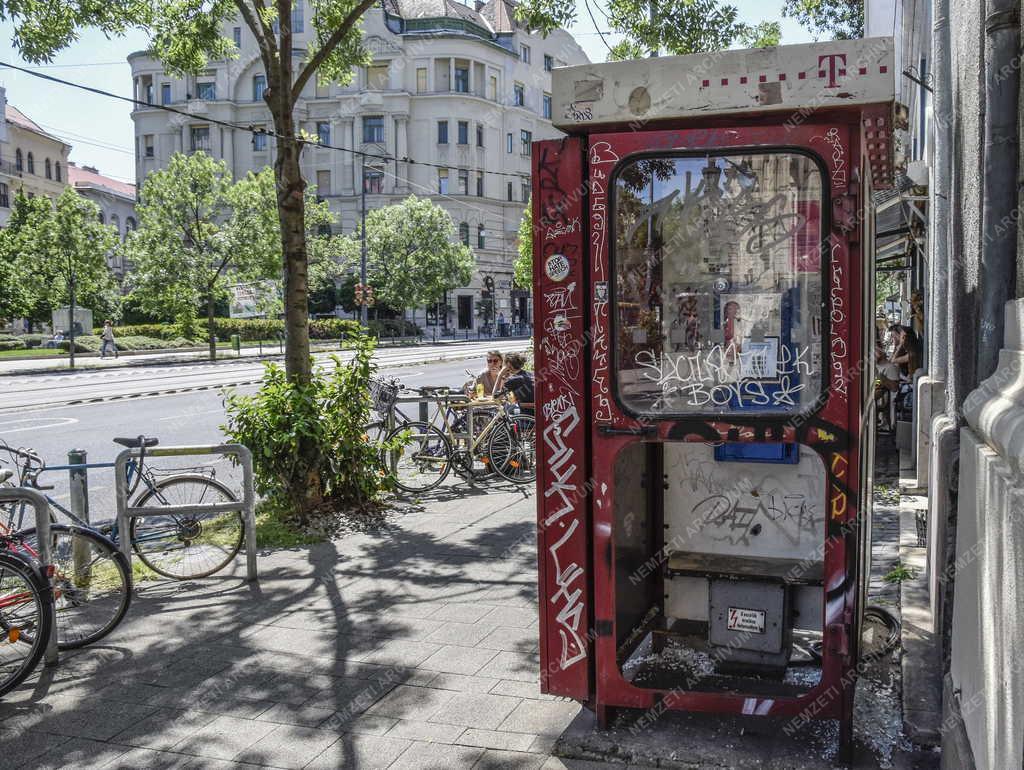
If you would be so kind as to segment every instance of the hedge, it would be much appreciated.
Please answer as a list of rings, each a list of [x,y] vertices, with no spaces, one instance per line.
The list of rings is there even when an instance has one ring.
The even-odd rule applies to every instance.
[[[0,351],[19,350],[26,349],[27,345],[25,341],[22,338],[9,335],[0,335]]]
[[[116,337],[115,342],[118,351],[162,350],[172,348],[194,347],[193,343],[185,338],[163,339],[138,335],[124,335]],[[75,336],[75,352],[92,353],[98,353],[101,348],[101,338],[97,335]],[[70,349],[70,341],[66,340],[59,343],[60,349],[66,352]]]
[[[220,341],[228,341],[232,335],[237,334],[246,342],[277,339],[284,332],[284,321],[277,319],[243,319],[217,318],[214,322],[214,332]],[[359,327],[357,321],[335,318],[323,318],[310,320],[310,339],[340,339],[354,333]],[[138,336],[170,340],[180,336],[180,328],[174,324],[137,324],[115,327],[115,334],[119,343],[122,338]],[[380,337],[413,336],[421,333],[419,327],[405,319],[383,319],[369,321],[370,334]],[[206,340],[206,323],[200,319],[196,327],[200,335],[196,342],[201,344]],[[97,335],[103,330],[96,329]]]

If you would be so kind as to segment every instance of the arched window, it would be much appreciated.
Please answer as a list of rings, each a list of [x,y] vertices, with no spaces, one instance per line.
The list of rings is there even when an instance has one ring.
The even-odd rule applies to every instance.
[[[33,153],[29,152],[27,155],[27,172],[31,174],[35,174],[34,160]]]
[[[112,214],[110,218],[110,224],[114,229],[116,233],[120,236],[120,221],[118,215]]]
[[[44,162],[45,176],[46,179],[53,179],[52,170],[52,164],[50,159],[46,158]]]
[[[459,226],[460,239],[464,245],[469,246],[470,238],[470,228],[468,222],[462,222]]]
[[[101,211],[98,216],[99,221],[100,225],[105,224],[105,216],[103,212]]]
[[[61,164],[59,161],[55,163],[55,179],[59,182],[63,181],[62,178],[62,171]]]
[[[477,235],[478,248],[482,249],[485,248],[486,234],[485,228],[483,224],[478,224]]]
[[[22,150],[18,148],[15,153],[15,165],[16,171],[20,172],[24,172],[23,155]]]
[[[136,220],[132,217],[126,217],[125,225],[125,229],[126,233],[135,231],[137,228]]]

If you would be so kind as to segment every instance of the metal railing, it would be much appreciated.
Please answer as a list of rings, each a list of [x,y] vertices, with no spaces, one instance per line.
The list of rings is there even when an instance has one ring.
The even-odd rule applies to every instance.
[[[234,457],[243,470],[242,499],[223,503],[145,506],[128,506],[128,482],[126,470],[129,459],[141,457],[142,452],[136,448],[123,450],[115,459],[115,494],[117,509],[118,531],[123,533],[120,539],[120,547],[130,563],[132,551],[130,520],[135,517],[199,514],[232,513],[242,509],[246,529],[247,581],[252,582],[258,580],[255,522],[255,497],[252,455],[249,449],[239,444],[224,444],[220,445],[198,446],[149,447],[144,450],[146,458],[215,455]]]
[[[34,508],[38,548],[38,560],[43,568],[45,574],[50,572],[49,568],[53,563],[51,548],[49,505],[45,497],[38,491],[21,487],[0,488],[0,503],[17,502],[27,502]],[[44,656],[45,666],[55,666],[58,661],[58,640],[56,610],[55,605],[50,604],[53,613],[51,631]],[[49,587],[52,592],[52,583]],[[47,581],[52,581],[48,576]]]

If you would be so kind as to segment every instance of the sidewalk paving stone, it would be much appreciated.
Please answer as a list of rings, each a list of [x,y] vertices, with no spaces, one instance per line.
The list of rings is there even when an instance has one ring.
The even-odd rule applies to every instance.
[[[171,747],[174,752],[216,759],[231,759],[279,727],[275,724],[221,715],[208,724],[202,726],[183,738]]]
[[[435,743],[426,743],[414,742],[406,750],[390,767],[393,770],[449,770],[453,768],[471,768],[484,753],[485,749]]]
[[[307,770],[334,770],[351,767],[363,770],[382,770],[388,767],[412,745],[411,741],[391,736],[343,735],[306,765]]]
[[[447,673],[470,675],[476,674],[495,657],[497,653],[493,650],[453,645],[446,645],[438,650],[431,656],[420,663],[421,668]]]
[[[544,702],[524,701],[501,723],[500,730],[547,735],[557,735],[564,731],[580,711],[581,705],[572,701],[558,701]]]
[[[488,749],[473,768],[476,770],[537,770],[543,766],[546,758],[535,754],[509,751],[503,751]]]
[[[414,686],[400,685],[379,700],[366,710],[368,714],[378,716],[387,716],[403,719],[414,719],[426,721],[435,713],[445,707],[455,697],[454,693],[446,690]]]
[[[527,752],[537,736],[528,734],[469,728],[459,736],[456,742],[461,745],[475,746],[492,749]]]
[[[444,707],[434,714],[428,721],[460,725],[467,727],[494,729],[520,704],[519,699],[496,695],[473,693],[458,693],[447,702]]]
[[[233,757],[235,762],[246,762],[259,765],[268,765],[279,768],[302,768],[315,759],[338,740],[338,735],[334,732],[290,725],[281,725]]]

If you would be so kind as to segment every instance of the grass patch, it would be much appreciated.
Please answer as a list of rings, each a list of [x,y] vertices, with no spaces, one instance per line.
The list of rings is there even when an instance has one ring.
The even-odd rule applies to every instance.
[[[914,580],[918,575],[918,570],[900,564],[883,577],[884,581],[889,584],[898,584],[906,580]]]
[[[0,358],[44,358],[66,356],[67,354],[58,349],[31,348],[27,349],[20,349],[0,351]]]
[[[256,532],[257,546],[261,548],[291,548],[310,545],[322,542],[326,539],[323,535],[297,531],[288,519],[290,512],[268,501],[262,501],[257,505],[256,518]]]

